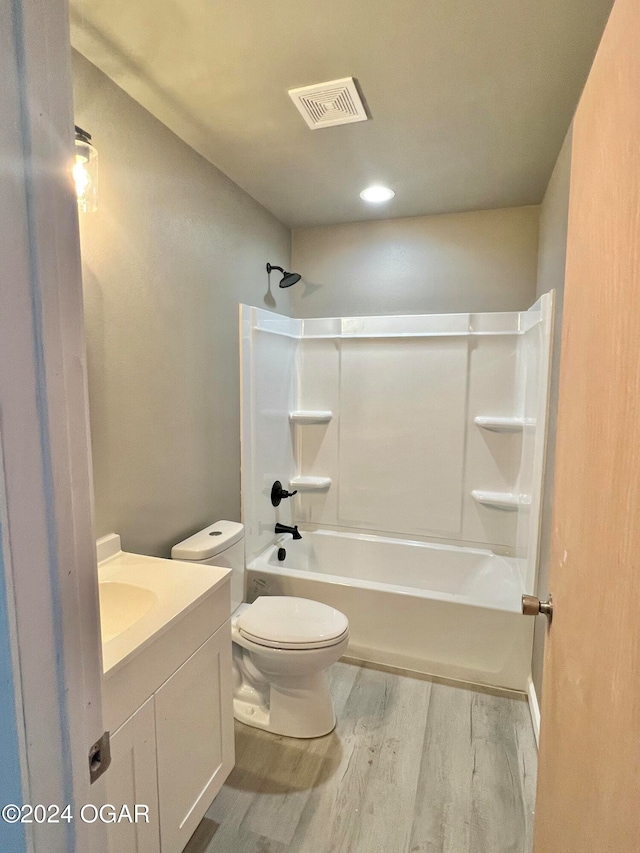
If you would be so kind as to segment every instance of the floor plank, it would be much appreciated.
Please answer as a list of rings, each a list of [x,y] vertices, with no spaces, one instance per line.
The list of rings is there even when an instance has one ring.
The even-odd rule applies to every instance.
[[[276,736],[236,723],[236,766],[185,853],[531,853],[537,753],[526,701],[484,689],[477,690],[366,665],[340,662],[329,673],[338,722],[335,731],[326,737],[307,741]]]
[[[492,697],[475,696],[471,705],[472,741],[474,767],[471,786],[472,810],[471,814],[469,850],[473,853],[483,853],[488,850],[499,850],[511,853],[521,853],[526,832],[525,814],[513,713],[510,700],[495,701]]]
[[[368,853],[373,850],[382,849],[404,850],[408,849],[421,765],[422,751],[432,685],[426,681],[387,674],[390,697],[387,713],[383,727],[383,737],[380,751],[372,757],[371,766],[372,773],[363,802],[357,840],[353,847],[354,853]]]

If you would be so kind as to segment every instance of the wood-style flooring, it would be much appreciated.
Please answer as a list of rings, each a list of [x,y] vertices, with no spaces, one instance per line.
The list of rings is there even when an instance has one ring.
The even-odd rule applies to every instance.
[[[236,766],[184,853],[474,853],[528,853],[531,849],[537,754],[526,700],[492,691],[449,684],[369,666],[340,662],[329,670],[338,724],[333,734],[310,742],[280,737],[236,723]]]

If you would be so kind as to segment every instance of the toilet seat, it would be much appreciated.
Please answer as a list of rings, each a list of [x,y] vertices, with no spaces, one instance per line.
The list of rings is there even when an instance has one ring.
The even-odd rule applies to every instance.
[[[299,650],[329,647],[341,643],[348,634],[349,628],[347,617],[334,608],[316,601],[289,596],[261,596],[238,616],[236,624],[238,631],[246,640],[268,648]]]
[[[348,636],[348,629],[335,640],[304,643],[286,643],[253,636],[245,631],[239,630],[240,636],[247,641],[265,648],[299,651],[327,648],[340,643]]]

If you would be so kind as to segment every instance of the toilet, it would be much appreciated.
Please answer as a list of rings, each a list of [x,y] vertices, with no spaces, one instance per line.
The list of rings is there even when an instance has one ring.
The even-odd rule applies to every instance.
[[[172,559],[231,568],[231,618],[233,649],[233,705],[235,718],[245,724],[277,734],[297,738],[317,738],[332,731],[336,723],[326,672],[345,652],[350,637],[347,616],[334,608],[313,600],[288,596],[261,596],[250,604],[244,603],[244,526],[236,522],[219,521],[174,546],[172,552]]]

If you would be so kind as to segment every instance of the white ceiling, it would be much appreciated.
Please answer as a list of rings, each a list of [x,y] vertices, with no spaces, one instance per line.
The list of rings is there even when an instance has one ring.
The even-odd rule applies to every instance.
[[[540,202],[574,110],[613,0],[71,0],[72,40],[75,47],[146,108],[290,227],[531,204]],[[287,94],[287,89],[350,76],[357,78],[372,118],[366,122],[310,131]],[[359,200],[359,191],[371,183],[384,183],[397,192],[391,203],[375,208]]]

